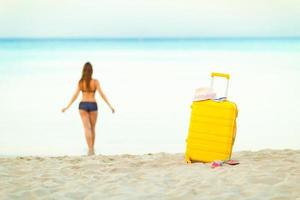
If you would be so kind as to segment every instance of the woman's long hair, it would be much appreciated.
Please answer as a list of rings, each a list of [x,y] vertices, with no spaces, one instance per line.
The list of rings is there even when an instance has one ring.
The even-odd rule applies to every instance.
[[[93,70],[92,66],[90,62],[86,62],[83,68],[82,73],[81,79],[79,81],[80,88],[83,90],[84,89],[83,87],[83,83],[85,83],[85,90],[90,91],[91,87],[90,89],[90,82],[92,79]]]

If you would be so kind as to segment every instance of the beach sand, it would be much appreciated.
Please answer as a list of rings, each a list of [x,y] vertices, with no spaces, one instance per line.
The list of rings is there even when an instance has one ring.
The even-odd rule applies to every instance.
[[[140,155],[113,155],[46,157],[14,157],[0,158],[0,199],[98,199],[135,200],[158,199],[191,200],[212,199],[233,200],[238,199],[257,200],[261,199],[284,200],[300,200],[300,150],[267,150],[253,152],[249,151],[234,152],[232,158],[239,160],[240,164],[235,166],[225,165],[212,169],[209,163],[205,164],[201,163],[186,164],[183,153],[174,154],[160,153]]]

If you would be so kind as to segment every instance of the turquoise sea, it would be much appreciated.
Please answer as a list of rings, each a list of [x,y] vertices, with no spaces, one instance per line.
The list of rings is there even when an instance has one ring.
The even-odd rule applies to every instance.
[[[100,39],[96,38],[24,39],[9,38],[0,40],[0,156],[23,155],[84,155],[87,150],[82,126],[78,111],[79,98],[66,113],[60,113],[61,109],[68,103],[75,89],[84,63],[89,60],[94,66],[94,78],[99,79],[104,91],[117,111],[113,115],[98,95],[99,115],[96,133],[96,154],[117,154],[130,153],[139,154],[151,152],[184,152],[189,123],[190,107],[196,88],[210,85],[210,73],[214,71],[231,74],[228,100],[236,102],[239,110],[237,138],[234,151],[271,148],[276,149],[289,148],[300,149],[300,105],[299,101],[300,69],[300,38],[236,38],[150,39]],[[225,82],[218,80],[215,89],[221,94]]]

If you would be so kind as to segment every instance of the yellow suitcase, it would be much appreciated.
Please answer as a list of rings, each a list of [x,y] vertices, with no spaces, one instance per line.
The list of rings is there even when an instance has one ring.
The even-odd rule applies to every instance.
[[[226,100],[218,102],[213,100],[205,100],[203,101],[199,101],[193,102],[191,108],[192,108],[190,122],[189,131],[188,136],[186,140],[186,160],[189,164],[193,161],[210,162],[217,160],[226,160],[230,159],[235,138],[236,132],[236,120],[238,112],[236,104],[232,102]],[[230,76],[227,74],[215,73],[211,73],[212,78],[211,87],[213,87],[213,83],[214,77],[223,77],[227,79],[227,86],[226,91],[225,98],[227,98],[228,86]]]

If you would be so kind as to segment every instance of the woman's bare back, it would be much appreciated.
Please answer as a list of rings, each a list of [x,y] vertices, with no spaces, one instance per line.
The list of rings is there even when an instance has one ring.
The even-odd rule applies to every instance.
[[[79,87],[80,87],[82,94],[82,100],[80,101],[96,102],[95,95],[96,89],[97,91],[97,86],[96,81],[98,80],[92,79],[90,82],[90,86],[89,90],[87,89],[86,84],[85,82],[80,83]]]

